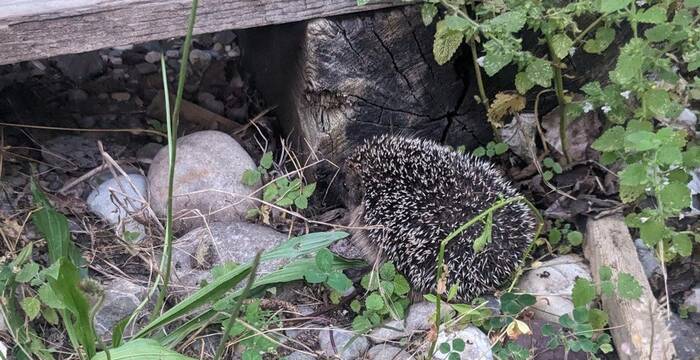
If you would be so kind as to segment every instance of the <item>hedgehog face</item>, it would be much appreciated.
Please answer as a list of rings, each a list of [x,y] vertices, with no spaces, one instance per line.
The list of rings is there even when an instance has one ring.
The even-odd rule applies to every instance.
[[[346,170],[342,180],[343,190],[343,201],[347,208],[351,210],[361,206],[364,195],[364,188],[362,182],[359,163],[352,159],[348,159],[346,162]]]

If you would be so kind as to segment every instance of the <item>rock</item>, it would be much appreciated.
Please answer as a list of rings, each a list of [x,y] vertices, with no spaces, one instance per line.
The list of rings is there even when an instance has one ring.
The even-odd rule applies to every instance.
[[[156,63],[160,61],[160,59],[161,53],[156,51],[149,51],[145,56],[144,58],[147,63]]]
[[[120,102],[127,101],[131,98],[131,95],[127,92],[116,92],[111,94],[111,98],[116,101]]]
[[[143,176],[136,174],[132,174],[127,177],[121,176],[116,178],[112,178],[100,184],[98,188],[92,191],[87,200],[88,208],[110,224],[117,225],[117,234],[132,241],[141,241],[145,236],[145,227],[136,221],[132,216],[142,210],[148,200],[147,192],[148,190],[147,179]]]
[[[490,342],[487,336],[477,328],[473,326],[466,327],[467,328],[453,332],[447,332],[443,330],[439,333],[437,343],[438,345],[444,342],[448,342],[451,344],[454,339],[458,338],[463,340],[465,344],[465,349],[459,354],[461,360],[475,360],[479,359],[484,360],[489,360],[493,359]],[[433,358],[442,360],[444,359],[448,359],[449,354],[443,354],[437,350]]]
[[[193,49],[189,55],[189,60],[193,67],[194,68],[201,71],[206,69],[209,65],[211,61],[211,54],[205,51],[198,49]]]
[[[678,359],[700,359],[700,345],[700,326],[692,321],[682,319],[676,314],[672,312],[669,328],[673,336],[673,343],[677,353]]]
[[[47,141],[42,148],[42,158],[48,163],[64,170],[75,170],[79,168],[85,168],[90,169],[98,166],[101,162],[101,157],[97,147],[96,141],[85,137],[70,135],[62,135]],[[104,143],[105,151],[115,158],[124,150],[124,146]]]
[[[372,342],[376,343],[380,343],[388,341],[395,340],[408,336],[412,333],[406,330],[403,320],[390,320],[384,324],[380,327],[374,329],[368,336]]]
[[[101,74],[105,71],[105,64],[97,51],[85,53],[64,55],[55,57],[55,65],[63,75],[69,78],[74,82],[78,83]]]
[[[85,101],[88,97],[88,95],[84,90],[76,88],[68,90],[67,95],[69,101],[76,103]]]
[[[113,327],[121,320],[128,316],[131,316],[143,299],[147,296],[148,290],[146,287],[136,284],[124,279],[116,279],[105,286],[104,298],[101,307],[95,316],[94,322],[97,335],[105,339],[110,338]],[[132,327],[125,329],[124,335],[129,336],[133,334],[135,329]]]
[[[167,50],[165,54],[167,57],[172,58],[178,58],[180,57],[180,53],[179,50]]]
[[[644,244],[643,240],[637,238],[634,242],[637,252],[637,254],[642,265],[645,275],[649,280],[653,275],[661,272],[661,266],[657,258],[652,250]]]
[[[136,65],[136,69],[139,74],[144,75],[155,73],[158,71],[158,66],[152,63],[140,63]]]
[[[543,263],[536,268],[525,273],[516,286],[525,293],[536,294],[537,303],[532,307],[536,318],[557,323],[560,316],[571,312],[574,307],[570,297],[576,277],[591,279],[590,271],[583,258],[574,254],[561,256]]]
[[[180,238],[173,244],[173,256],[172,261],[174,270],[172,282],[174,286],[173,293],[186,295],[200,288],[202,281],[211,282],[212,278],[210,269],[216,265],[228,263],[241,264],[252,260],[258,250],[270,250],[288,239],[287,235],[276,231],[268,227],[255,224],[235,222],[229,223],[213,222],[207,227],[202,227],[191,231]],[[276,270],[285,263],[283,259],[278,260],[262,262],[258,268],[257,277]]]
[[[329,328],[320,331],[319,340],[319,344],[322,351],[329,356],[340,355],[340,358],[344,360],[351,360],[356,359],[366,352],[369,347],[369,341],[363,336],[356,336],[350,331],[334,328]],[[331,343],[331,333],[333,337],[333,343]]]
[[[172,209],[178,218],[187,215],[189,219],[177,219],[175,226],[179,230],[187,230],[203,224],[201,214],[207,221],[220,221],[224,222],[239,221],[244,218],[246,210],[258,205],[254,202],[246,199],[258,185],[249,188],[241,183],[244,170],[257,168],[255,162],[235,140],[226,134],[218,131],[200,131],[177,139],[177,152],[176,171],[174,180],[175,196]],[[157,215],[164,216],[167,196],[167,174],[168,170],[167,149],[163,147],[153,160],[148,175],[150,186],[151,206]]]
[[[218,43],[225,44],[229,44],[233,42],[237,37],[235,33],[233,31],[227,30],[226,31],[222,31],[215,34],[214,34],[213,38],[213,42]]]
[[[97,120],[98,119],[94,116],[82,116],[76,120],[76,123],[82,128],[91,128],[96,124]]]
[[[4,332],[8,330],[5,319],[2,313],[0,313],[0,332]]]
[[[7,352],[8,354],[8,349],[4,342],[0,341],[0,358],[7,359],[8,357]]]
[[[436,304],[425,301],[417,303],[410,306],[406,320],[406,328],[408,331],[425,330],[429,330],[434,323],[436,307]],[[443,319],[450,318],[453,314],[453,310],[448,306],[441,306],[441,310]]]
[[[390,345],[384,344],[379,344],[381,345],[376,345],[369,350],[366,357],[370,360],[407,360],[414,359],[414,357],[405,351],[399,348]]]
[[[224,114],[224,103],[216,99],[214,95],[210,93],[204,92],[199,93],[197,98],[200,105],[209,110],[215,113],[220,114]]]
[[[298,337],[303,333],[310,332],[315,334],[319,330],[308,330],[304,328],[319,328],[323,326],[311,321],[303,323],[302,325],[296,325],[285,330],[284,331],[286,336],[292,339],[296,339]],[[308,316],[314,313],[314,309],[310,306],[306,305],[298,305],[299,314],[296,316],[304,317]],[[282,300],[284,299],[278,296],[277,299]],[[298,295],[294,292],[295,299]]]
[[[137,150],[136,155],[137,159],[141,161],[142,160],[147,160],[149,163],[164,146],[158,143],[148,143],[143,146]]]
[[[687,307],[695,307],[695,312],[700,312],[700,286],[698,286],[690,290],[690,294],[686,297],[683,304]]]
[[[533,334],[522,334],[514,341],[519,345],[529,350],[530,354],[536,354],[536,360],[557,360],[561,359],[576,360],[586,360],[588,357],[586,352],[570,352],[566,354],[564,347],[560,345],[553,349],[548,348],[548,344],[550,337],[542,336],[542,328],[545,324],[549,324],[556,334],[561,332],[561,327],[558,323],[554,323],[536,319],[524,320],[531,330]]]
[[[317,359],[316,357],[299,351],[294,351],[296,352],[293,352],[289,355],[283,358],[283,359],[290,360],[312,360]]]

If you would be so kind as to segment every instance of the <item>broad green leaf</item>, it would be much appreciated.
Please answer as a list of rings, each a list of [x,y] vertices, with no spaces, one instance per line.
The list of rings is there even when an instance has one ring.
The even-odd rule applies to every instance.
[[[381,266],[379,271],[381,280],[385,280],[392,281],[394,278],[396,274],[396,270],[394,264],[390,262],[386,262]]]
[[[493,29],[502,29],[508,32],[512,33],[517,32],[521,30],[525,24],[527,20],[525,14],[519,11],[508,11],[497,16],[487,21],[487,25]]]
[[[40,265],[32,261],[26,263],[16,275],[15,280],[20,283],[25,283],[30,281],[36,276],[39,271]]]
[[[577,231],[572,231],[567,234],[567,239],[569,243],[573,246],[578,246],[582,244],[583,240],[583,235],[581,232]]]
[[[504,53],[488,52],[484,58],[483,67],[488,76],[492,76],[499,72],[500,70],[511,62],[513,58],[513,53]]]
[[[352,285],[352,281],[341,271],[336,271],[328,274],[327,284],[332,288],[342,293],[349,289]]]
[[[634,186],[647,183],[648,180],[647,175],[647,168],[646,164],[642,163],[635,163],[626,167],[623,171],[619,173],[620,184],[630,186]]]
[[[606,50],[613,41],[615,36],[615,32],[614,29],[607,27],[601,27],[596,30],[595,37],[586,41],[583,47],[584,51],[590,53],[599,54]]]
[[[598,330],[602,329],[607,325],[608,321],[608,316],[606,312],[602,310],[593,308],[589,312],[589,321],[594,330]]]
[[[272,152],[266,152],[262,157],[260,161],[260,166],[262,166],[265,170],[269,170],[272,166],[273,162],[273,156]]]
[[[593,142],[592,146],[595,150],[609,152],[623,149],[623,142],[625,131],[621,126],[616,126],[609,129],[602,134],[598,139]]]
[[[473,23],[468,20],[459,16],[449,15],[444,18],[445,24],[449,30],[454,31],[463,32],[473,28]]]
[[[322,283],[326,281],[328,277],[328,274],[320,271],[317,269],[310,269],[309,271],[304,274],[304,280],[308,283],[313,284]]]
[[[371,329],[372,325],[370,321],[364,316],[358,316],[353,319],[352,326],[353,330],[359,333],[363,333]]]
[[[311,197],[311,196],[314,192],[316,188],[316,183],[314,182],[315,183],[308,184],[304,186],[302,192],[302,196],[306,197],[307,198]]]
[[[683,183],[671,182],[663,187],[663,188],[658,195],[659,199],[663,204],[666,207],[670,210],[676,212],[681,210],[690,206],[691,202],[691,198],[690,189]]]
[[[600,6],[600,11],[604,13],[610,13],[626,8],[630,4],[632,0],[601,0],[600,2],[601,8]]]
[[[619,84],[628,84],[637,78],[641,77],[641,73],[644,59],[643,52],[646,46],[641,39],[632,39],[628,44],[624,46],[619,57],[614,71],[610,74],[612,80]]]
[[[35,297],[25,297],[20,303],[21,307],[30,321],[34,320],[38,316],[40,312],[41,304],[39,300]]]
[[[630,133],[625,136],[625,148],[628,150],[641,151],[645,151],[658,148],[661,144],[661,143],[653,132],[645,131],[638,131]]]
[[[113,360],[129,360],[133,359],[148,360],[194,360],[194,359],[180,354],[161,345],[158,341],[150,339],[134,339],[118,347],[109,350],[109,356],[103,351],[96,354],[91,360],[106,360],[111,358]]]
[[[687,8],[695,8],[700,6],[700,0],[685,0],[683,3],[683,5]]]
[[[534,87],[535,83],[530,80],[527,76],[525,72],[518,72],[515,77],[515,85],[517,90],[520,94],[524,94],[533,87]]]
[[[359,313],[361,310],[362,305],[361,304],[357,299],[353,299],[350,305],[351,309],[356,313]]]
[[[269,202],[273,202],[279,194],[278,189],[278,188],[275,183],[269,183],[265,188],[264,192],[263,193],[263,200]]]
[[[407,294],[410,290],[410,285],[404,276],[397,274],[394,279],[394,291],[397,295],[401,296]]]
[[[671,33],[673,29],[672,25],[668,23],[663,23],[655,26],[645,31],[644,34],[647,39],[652,42],[659,42],[663,41],[667,39]]]
[[[321,271],[325,273],[330,273],[332,270],[332,265],[334,256],[332,252],[325,248],[324,249],[320,249],[317,253],[315,258],[316,264]]]
[[[678,254],[684,257],[687,257],[691,255],[693,246],[689,236],[684,233],[677,233],[673,235],[672,240],[673,247]]]
[[[41,314],[44,319],[50,324],[53,325],[57,325],[59,324],[59,320],[58,313],[52,308],[44,306],[42,306],[41,309]]]
[[[640,227],[640,236],[641,238],[647,246],[652,247],[656,245],[660,240],[662,240],[666,233],[666,226],[661,222],[655,219],[647,219]]]
[[[575,307],[580,307],[588,305],[596,296],[596,290],[594,285],[588,280],[584,278],[577,278],[574,285],[572,292],[572,300]]]
[[[623,272],[618,275],[618,279],[617,283],[618,287],[618,294],[624,299],[630,300],[634,300],[639,299],[642,293],[642,288],[636,278],[629,274]]]
[[[495,145],[494,150],[496,155],[500,155],[504,153],[508,150],[508,146],[506,143],[500,142]]]
[[[564,59],[568,55],[573,43],[573,41],[565,34],[555,34],[551,39],[551,46],[554,53],[559,59]]]
[[[683,152],[683,163],[685,167],[691,168],[700,167],[700,146],[689,145],[685,152]]]
[[[645,108],[652,112],[656,116],[664,117],[668,114],[672,107],[672,102],[670,98],[669,94],[666,90],[658,89],[651,89],[642,94],[642,102]]]
[[[384,306],[384,302],[382,298],[379,294],[375,293],[371,293],[367,298],[365,301],[365,305],[368,310],[372,310],[376,311],[381,310]]]
[[[676,163],[681,163],[683,159],[680,148],[674,145],[662,145],[657,152],[657,159],[661,164],[670,165]]]
[[[602,281],[606,281],[611,280],[613,273],[612,274],[612,269],[608,266],[602,266],[599,268],[599,272],[600,280]]]
[[[645,185],[641,184],[637,185],[630,185],[620,184],[619,189],[619,195],[622,202],[626,204],[634,202],[646,193]]]
[[[427,26],[431,24],[434,18],[438,11],[437,7],[434,4],[426,2],[421,6],[421,17],[424,25]]]
[[[544,60],[540,58],[537,58],[530,63],[527,67],[525,72],[529,79],[533,82],[545,88],[550,86],[554,73],[552,67],[549,62]]]
[[[638,22],[643,23],[658,24],[662,23],[666,21],[666,9],[661,5],[657,5],[640,12],[638,11],[635,17]]]
[[[459,338],[455,338],[452,342],[452,349],[457,352],[461,352],[464,351],[465,347],[465,341]]]
[[[53,290],[48,284],[43,284],[38,290],[38,294],[39,298],[43,304],[52,308],[57,309],[64,309],[65,305],[59,300]]]
[[[433,46],[433,54],[436,61],[440,66],[446,63],[451,59],[463,40],[464,36],[462,32],[450,30],[447,25],[446,20],[442,20],[437,23],[437,28],[434,39]]]
[[[242,178],[242,182],[247,186],[253,186],[257,185],[260,181],[262,177],[262,174],[256,169],[246,169],[243,173]]]
[[[303,196],[298,196],[300,197],[295,198],[294,203],[295,206],[299,209],[306,209],[308,206],[308,198]]]

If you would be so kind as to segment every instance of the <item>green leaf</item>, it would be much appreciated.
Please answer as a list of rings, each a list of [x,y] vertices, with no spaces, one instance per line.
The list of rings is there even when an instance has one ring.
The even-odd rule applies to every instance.
[[[632,0],[600,0],[600,11],[604,13],[610,13],[626,8],[630,4]]]
[[[672,107],[672,103],[669,94],[666,90],[658,89],[650,89],[643,94],[642,98],[642,102],[645,108],[652,112],[655,116],[665,117]]]
[[[308,206],[308,198],[303,196],[298,196],[294,201],[295,206],[299,209],[306,209]]]
[[[265,170],[269,170],[272,166],[273,162],[273,156],[272,152],[266,152],[262,157],[260,161],[260,166],[262,166]]]
[[[612,274],[612,269],[608,266],[602,266],[599,268],[599,272],[600,280],[602,281],[606,281],[611,280],[613,273]]]
[[[49,324],[54,325],[58,325],[59,323],[59,318],[57,313],[54,309],[49,307],[45,306],[41,307],[41,312],[42,316]]]
[[[535,83],[530,80],[527,76],[525,72],[518,72],[515,77],[515,85],[517,90],[520,94],[524,94],[533,87],[534,87]]]
[[[48,284],[43,284],[38,290],[38,294],[39,298],[43,304],[52,308],[57,309],[64,309],[65,305],[59,300],[54,292]]]
[[[604,343],[599,346],[600,351],[606,354],[612,352],[613,350],[613,346],[609,343]]]
[[[336,271],[331,273],[328,275],[327,284],[332,288],[336,290],[341,293],[345,292],[347,290],[352,286],[352,282],[344,273],[340,271]]]
[[[700,167],[700,146],[689,145],[685,152],[683,152],[683,163],[685,167],[691,168]]]
[[[674,145],[664,145],[659,148],[657,155],[657,159],[661,164],[670,165],[677,163],[681,163],[683,159],[680,148]]]
[[[151,339],[136,339],[128,342],[121,346],[109,350],[109,358],[104,351],[98,353],[90,360],[106,360],[110,358],[113,360],[127,360],[132,359],[155,360],[194,360],[194,359],[180,354],[174,351],[170,350],[163,346],[155,340]]]
[[[673,25],[667,23],[663,23],[646,30],[644,34],[647,39],[652,42],[660,42],[666,40],[672,32],[673,28]]]
[[[646,48],[646,44],[640,39],[632,39],[628,44],[624,46],[619,57],[614,71],[610,74],[612,80],[619,84],[627,84],[631,82],[636,78],[640,77],[644,59],[643,53]]]
[[[660,201],[671,211],[677,212],[690,206],[691,202],[691,197],[690,190],[685,183],[671,182],[660,191],[658,195]]]
[[[513,58],[513,53],[504,53],[488,52],[484,58],[483,67],[488,76],[492,76],[499,72],[500,70],[511,62]]]
[[[604,133],[595,141],[593,142],[592,146],[594,150],[609,152],[623,149],[623,141],[625,133],[625,129],[620,126],[616,126],[609,129]]]
[[[465,348],[465,341],[459,338],[455,338],[452,342],[452,349],[457,352],[463,352]]]
[[[570,245],[574,246],[578,246],[582,244],[583,240],[583,235],[581,232],[577,231],[572,231],[567,234],[567,239]]]
[[[613,41],[615,37],[615,33],[614,29],[607,27],[601,27],[596,30],[595,37],[586,41],[583,47],[584,51],[595,54],[599,54],[606,50]]]
[[[644,242],[647,246],[652,247],[656,245],[665,235],[666,231],[666,227],[663,222],[661,222],[655,219],[647,219],[640,227],[640,237]]]
[[[608,321],[608,316],[606,312],[602,310],[593,308],[589,312],[589,321],[593,329],[597,330],[601,330],[607,325]]]
[[[434,18],[438,11],[437,7],[434,4],[426,2],[422,4],[421,11],[421,17],[424,25],[427,26],[431,24]]]
[[[358,316],[356,317],[355,317],[352,323],[352,327],[354,331],[359,333],[363,333],[371,329],[372,325],[370,321],[364,316]]]
[[[551,38],[551,42],[550,44],[555,55],[560,59],[564,59],[568,55],[573,43],[573,41],[565,34],[556,34]]]
[[[361,304],[357,299],[353,299],[350,305],[351,309],[356,313],[359,313],[361,310],[362,305]]]
[[[321,271],[325,273],[329,273],[333,271],[332,265],[334,256],[332,252],[326,248],[323,248],[318,251],[315,257],[316,264]]]
[[[637,200],[641,196],[645,194],[645,185],[630,185],[620,184],[619,189],[619,195],[623,203],[631,203]]]
[[[618,294],[624,299],[630,300],[634,300],[639,299],[642,293],[642,288],[636,278],[631,275],[627,273],[620,273],[618,276]]]
[[[605,296],[613,296],[614,294],[614,285],[612,281],[608,280],[609,281],[602,281],[600,285],[601,289],[601,294]]]
[[[278,188],[275,183],[269,183],[265,188],[264,192],[263,193],[263,200],[269,202],[273,202],[279,194],[278,189]]]
[[[524,26],[527,20],[526,16],[523,12],[517,11],[508,11],[497,16],[487,21],[487,25],[493,29],[501,29],[507,32],[512,33],[520,31]]]
[[[314,182],[315,183],[308,184],[304,186],[302,191],[301,195],[307,198],[311,197],[314,192],[316,188],[316,183]]]
[[[372,310],[376,311],[381,310],[384,306],[384,302],[382,298],[379,294],[375,293],[371,293],[367,298],[365,301],[365,305],[368,310]]]
[[[379,272],[380,274],[380,278],[384,280],[392,281],[394,278],[396,274],[396,270],[394,264],[390,262],[385,262],[381,267]]]
[[[683,3],[683,5],[687,8],[695,8],[700,6],[700,0],[685,0]]]
[[[635,163],[626,167],[623,171],[619,173],[619,179],[621,185],[634,186],[647,183],[648,180],[647,175],[647,166],[642,163]]]
[[[552,68],[549,62],[544,60],[540,58],[537,58],[530,63],[525,70],[526,74],[531,81],[545,88],[550,86],[554,73]]]
[[[459,16],[449,15],[444,18],[445,24],[449,30],[454,31],[463,32],[473,28],[473,24],[468,20]]]
[[[687,257],[691,255],[693,246],[689,236],[684,233],[675,233],[672,238],[672,242],[674,250],[680,255],[684,257]]]
[[[553,228],[555,229],[550,230],[548,234],[548,241],[553,245],[558,245],[561,240],[562,236],[561,231],[557,228]]]
[[[20,303],[21,307],[30,321],[34,320],[38,316],[40,312],[41,305],[40,300],[35,297],[24,297]]]
[[[410,291],[410,285],[404,276],[397,274],[394,278],[394,293],[400,296],[402,296],[406,294]]]
[[[580,307],[588,305],[596,296],[596,292],[595,287],[590,281],[584,278],[577,278],[574,285],[572,292],[572,299],[575,307]]]
[[[451,348],[449,343],[448,342],[444,342],[439,345],[439,351],[444,354],[448,354],[450,352]]]
[[[658,24],[666,22],[666,9],[661,5],[657,5],[647,9],[641,13],[638,11],[635,17],[638,22],[643,23]]]
[[[462,32],[450,30],[447,25],[446,20],[442,20],[437,23],[437,28],[434,39],[433,48],[433,54],[436,62],[440,65],[447,63],[452,58],[456,51],[463,41],[464,35]]]
[[[641,151],[645,151],[654,149],[658,148],[662,144],[658,140],[656,136],[653,132],[645,131],[637,131],[626,135],[625,138],[625,148],[629,150]]]
[[[508,146],[506,143],[500,142],[494,146],[494,150],[496,155],[500,155],[504,153],[508,150]]]
[[[246,169],[243,173],[242,178],[243,185],[250,186],[248,187],[257,185],[260,181],[262,177],[262,174],[256,169]]]
[[[20,283],[25,283],[30,281],[36,276],[39,271],[39,264],[31,261],[26,263],[16,275],[15,280]]]

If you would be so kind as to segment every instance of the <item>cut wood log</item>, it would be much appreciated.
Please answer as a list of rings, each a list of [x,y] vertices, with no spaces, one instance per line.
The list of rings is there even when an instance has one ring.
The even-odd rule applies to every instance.
[[[278,105],[277,112],[284,130],[305,150],[339,164],[352,148],[370,136],[389,133],[420,137],[473,148],[490,139],[490,130],[480,105],[475,104],[473,82],[469,82],[469,60],[463,59],[440,66],[431,55],[435,28],[422,25],[419,7],[409,6],[348,16],[314,20],[304,23],[247,30],[240,33],[243,67],[253,74],[256,87],[271,105]],[[326,173],[316,175],[332,177],[337,169],[329,166]],[[456,64],[466,64],[466,71],[458,72]]]
[[[670,360],[674,358],[676,352],[667,325],[665,312],[659,305],[654,297],[644,273],[642,266],[636,254],[636,250],[628,230],[621,216],[616,215],[588,221],[586,228],[586,239],[584,247],[585,256],[589,260],[593,277],[596,282],[600,281],[598,269],[603,266],[611,267],[614,274],[625,273],[631,274],[642,286],[642,294],[639,300],[626,300],[616,296],[602,296],[603,309],[609,314],[609,324],[616,349],[620,359],[627,360],[649,359]]]
[[[0,2],[0,64],[5,64],[63,54],[78,53],[112,46],[136,43],[185,35],[186,21],[190,11],[191,0],[15,0]],[[356,0],[300,0],[278,1],[252,0],[202,0],[199,5],[197,22],[194,30],[196,34],[232,29],[239,29],[291,22],[314,18],[395,6],[403,2],[381,0],[373,1],[362,7],[358,6]]]

